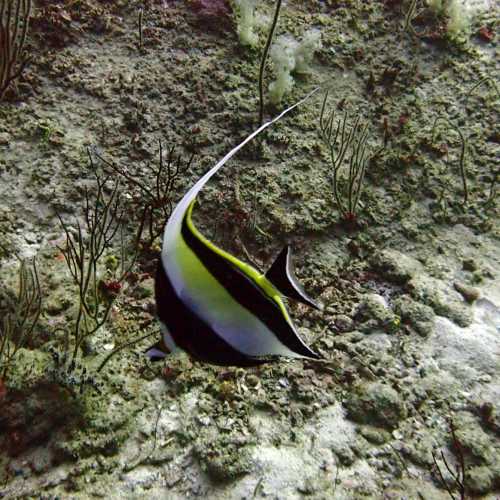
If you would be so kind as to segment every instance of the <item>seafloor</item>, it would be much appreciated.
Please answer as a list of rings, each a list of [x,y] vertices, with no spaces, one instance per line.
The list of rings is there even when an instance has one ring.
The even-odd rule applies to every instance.
[[[301,37],[310,27],[321,31],[322,44],[307,75],[296,75],[294,87],[277,107],[266,104],[265,115],[271,117],[318,85],[329,89],[329,106],[350,124],[358,117],[368,125],[366,174],[357,207],[342,214],[333,190],[330,157],[317,132],[322,97],[319,93],[273,127],[236,157],[203,191],[195,213],[199,228],[225,249],[265,270],[286,242],[294,247],[297,273],[309,294],[324,305],[322,312],[289,303],[301,335],[326,361],[282,361],[251,369],[216,368],[178,356],[153,365],[142,353],[152,340],[133,341],[159,329],[154,316],[153,278],[160,240],[142,241],[136,264],[120,284],[110,287],[122,262],[130,257],[113,238],[106,250],[102,273],[111,307],[108,321],[81,344],[75,364],[64,362],[64,353],[73,351],[80,298],[65,261],[65,236],[58,213],[74,239],[84,221],[85,188],[92,201],[96,185],[93,167],[122,181],[118,193],[131,233],[140,218],[142,197],[154,191],[159,140],[166,158],[171,147],[182,157],[180,174],[170,193],[155,198],[154,214],[162,214],[208,168],[258,126],[258,74],[267,23],[255,48],[240,45],[233,16],[222,1],[36,1],[27,47],[31,59],[20,80],[0,105],[0,234],[1,320],[13,317],[20,259],[36,258],[42,296],[41,315],[0,381],[0,498],[212,498],[216,499],[375,498],[401,499],[498,498],[500,490],[500,290],[499,214],[496,193],[500,146],[497,36],[499,12],[492,3],[478,2],[467,31],[451,36],[445,16],[437,17],[419,0],[410,16],[411,1],[285,1],[276,32]],[[270,20],[274,2],[259,1],[258,11]],[[117,352],[99,372],[97,367],[112,350],[128,342],[130,346]],[[344,165],[339,182],[341,202],[347,169]],[[266,87],[273,77],[271,64],[265,74]]]

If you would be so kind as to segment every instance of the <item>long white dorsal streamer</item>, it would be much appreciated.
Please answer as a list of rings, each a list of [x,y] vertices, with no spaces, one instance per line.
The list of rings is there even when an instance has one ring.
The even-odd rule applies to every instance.
[[[201,178],[196,182],[180,201],[175,208],[168,221],[164,233],[162,254],[168,252],[169,243],[174,241],[175,236],[179,233],[181,226],[183,217],[188,207],[193,200],[204,186],[210,179],[220,168],[248,143],[264,130],[279,120],[288,113],[305,102],[313,95],[321,89],[317,87],[298,102],[286,109],[273,119],[265,123],[252,133],[244,140],[230,151],[213,167]]]

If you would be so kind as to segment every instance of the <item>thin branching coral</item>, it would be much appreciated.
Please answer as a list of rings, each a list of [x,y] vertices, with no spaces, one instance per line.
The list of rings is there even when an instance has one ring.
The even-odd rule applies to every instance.
[[[145,164],[148,174],[147,176],[138,176],[131,172],[124,166],[120,166],[97,155],[106,169],[114,174],[118,174],[120,178],[126,182],[128,188],[133,194],[134,213],[140,213],[148,235],[144,243],[147,248],[151,246],[156,238],[159,237],[172,211],[175,198],[175,192],[179,178],[191,167],[194,157],[193,153],[185,162],[180,154],[176,154],[175,146],[169,147],[165,156],[162,144],[160,141],[157,165]],[[151,179],[150,184],[144,179]]]
[[[460,149],[459,166],[463,189],[463,204],[464,208],[467,205],[469,197],[469,193],[466,174],[465,167],[465,160],[467,145],[466,139],[460,128],[456,126],[448,120],[442,116],[438,116],[435,120],[432,129],[432,142],[434,142],[436,138],[437,128],[438,123],[443,122],[450,129],[456,132],[460,139],[461,144]]]
[[[40,316],[42,304],[40,284],[35,259],[29,263],[21,260],[19,271],[19,284],[15,298],[6,293],[0,298],[2,319],[0,321],[0,380],[7,380],[9,370],[15,361],[20,349],[26,346],[34,334],[37,323]]]
[[[89,189],[85,189],[84,224],[76,223],[76,229],[73,229],[57,214],[66,237],[66,243],[62,251],[69,271],[78,290],[78,310],[73,330],[74,342],[72,355],[67,359],[71,363],[75,362],[84,341],[97,332],[107,321],[114,301],[120,292],[123,282],[135,263],[138,252],[138,243],[144,227],[141,223],[133,242],[127,241],[125,223],[125,212],[121,202],[119,180],[112,183],[110,194],[106,194],[109,177],[103,178],[96,174],[96,182],[95,197]],[[103,261],[118,247],[119,258],[109,258],[108,265]]]
[[[329,152],[332,169],[332,181],[335,200],[342,217],[346,222],[355,222],[357,215],[357,209],[362,191],[365,172],[368,159],[367,154],[368,125],[361,122],[360,114],[356,116],[352,125],[348,125],[348,113],[344,113],[343,119],[336,121],[334,109],[326,116],[326,108],[328,93],[326,93],[322,104],[319,123],[319,135]]]
[[[448,493],[452,500],[464,500],[468,497],[467,492],[467,486],[466,482],[467,478],[466,466],[464,454],[464,450],[462,445],[457,437],[455,426],[452,420],[449,420],[449,425],[451,440],[451,449],[455,465],[450,464],[442,450],[437,454],[436,450],[432,452],[433,465],[431,468],[431,472],[438,482]],[[444,464],[444,468],[439,463],[439,459]]]
[[[14,81],[20,76],[29,60],[25,53],[24,47],[28,30],[29,20],[31,12],[31,0],[0,0],[0,102],[3,98],[7,90]]]

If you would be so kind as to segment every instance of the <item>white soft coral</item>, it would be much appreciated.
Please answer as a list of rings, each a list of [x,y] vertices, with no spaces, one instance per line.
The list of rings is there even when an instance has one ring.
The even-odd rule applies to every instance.
[[[284,35],[278,38],[276,42],[270,49],[269,55],[273,63],[276,79],[269,86],[269,91],[270,99],[273,104],[278,104],[285,93],[290,91],[294,83],[291,73],[294,69],[296,64],[295,57],[295,51],[298,44],[296,40],[292,37]]]
[[[311,69],[310,65],[311,65],[315,51],[320,49],[322,45],[321,40],[321,34],[319,30],[313,29],[304,34],[302,41],[297,46],[295,50],[295,67],[294,71],[298,73],[308,73]]]
[[[449,0],[447,10],[448,19],[447,30],[452,37],[460,35],[460,34],[468,31],[471,21],[471,13],[468,5],[458,0]]]
[[[448,18],[447,29],[448,34],[453,38],[467,31],[469,28],[471,21],[471,11],[468,3],[461,0],[427,0],[427,4],[432,11],[437,15],[445,14]]]
[[[237,31],[240,41],[244,45],[255,46],[258,42],[258,36],[255,30],[259,22],[258,18],[255,12],[256,0],[234,0],[234,4],[236,8],[238,21]]]
[[[274,104],[279,104],[285,93],[289,92],[294,85],[294,81],[291,75],[292,72],[301,73],[309,73],[310,67],[315,51],[321,48],[321,36],[319,30],[309,30],[303,37],[300,43],[291,36],[287,35],[280,36],[271,48],[269,54],[274,66],[274,71],[276,78],[269,86],[270,101]]]

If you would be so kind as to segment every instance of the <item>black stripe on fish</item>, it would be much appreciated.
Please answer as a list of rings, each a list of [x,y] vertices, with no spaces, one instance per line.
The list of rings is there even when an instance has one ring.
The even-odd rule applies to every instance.
[[[182,224],[181,234],[185,242],[215,279],[220,283],[237,302],[255,316],[273,332],[282,344],[297,354],[308,357],[318,359],[318,355],[303,344],[286,319],[278,305],[272,298],[268,297],[258,285],[226,259],[209,248],[193,234],[188,225],[187,221],[190,211],[186,211]]]
[[[167,274],[160,257],[158,264],[155,285],[155,291],[158,317],[167,327],[176,345],[188,353],[197,360],[217,365],[247,367],[256,366],[267,362],[274,361],[274,359],[262,359],[247,356],[235,349],[223,339],[197,315],[187,307],[177,295]]]

